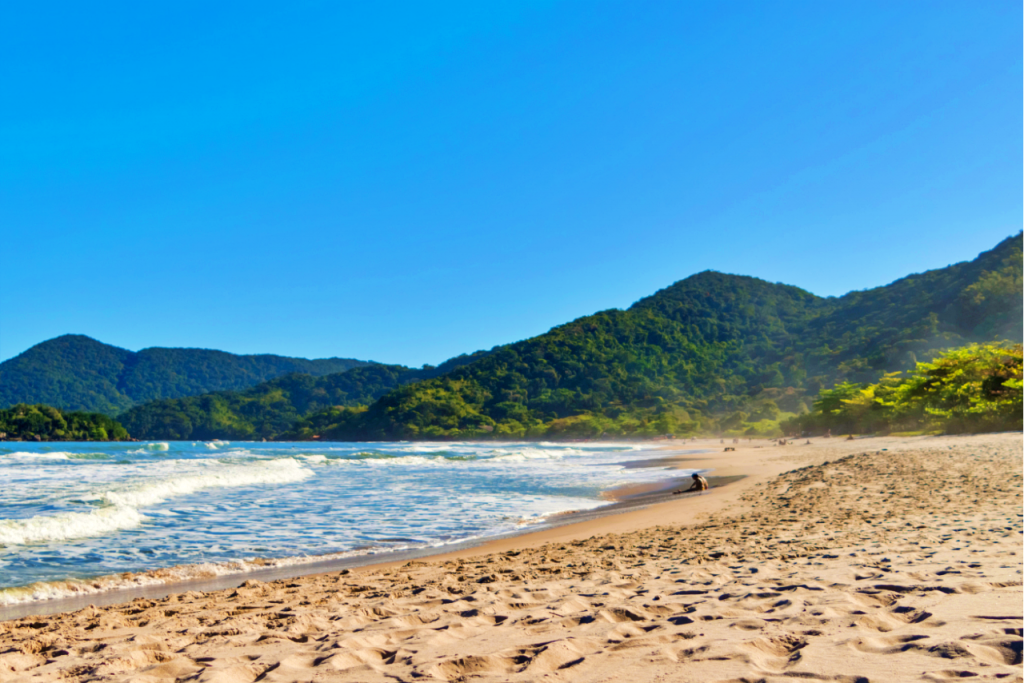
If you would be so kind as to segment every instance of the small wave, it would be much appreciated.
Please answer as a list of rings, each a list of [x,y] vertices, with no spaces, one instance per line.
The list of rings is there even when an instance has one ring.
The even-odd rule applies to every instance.
[[[245,465],[211,466],[206,471],[138,484],[132,488],[110,491],[102,494],[101,499],[114,505],[138,508],[158,504],[172,497],[191,494],[206,489],[239,487],[252,485],[297,482],[314,475],[294,458],[281,458]]]
[[[73,597],[117,590],[208,579],[229,575],[244,574],[267,569],[316,563],[408,549],[408,546],[354,550],[320,555],[310,555],[265,559],[253,558],[242,560],[184,565],[139,572],[102,576],[91,579],[71,579],[49,582],[38,582],[25,586],[0,589],[0,606]]]
[[[94,453],[69,453],[68,458],[72,460],[109,460],[112,456],[107,453],[96,452]]]
[[[109,507],[89,512],[76,512],[47,516],[38,516],[22,520],[0,520],[0,545],[19,545],[42,542],[59,541],[95,536],[139,526],[145,518],[135,509],[122,507]]]
[[[325,456],[330,460],[335,461],[362,462],[385,461],[391,462],[396,461],[411,463],[418,461],[425,462],[432,459],[421,456],[413,456],[400,453],[393,453],[372,450],[370,451],[360,451],[355,453]]]
[[[51,453],[33,453],[29,451],[16,451],[13,453],[9,453],[2,457],[17,460],[50,460],[54,461],[59,460],[86,460],[92,457],[101,454],[81,453],[67,453],[60,451],[55,451]]]
[[[416,465],[425,466],[436,466],[445,464],[448,461],[444,458],[438,458],[411,455],[407,456],[397,456],[368,458],[362,459],[365,463],[380,466],[412,466]]]
[[[137,509],[157,504],[176,496],[186,495],[207,489],[296,482],[311,477],[314,473],[292,458],[283,458],[247,465],[212,465],[202,472],[142,482],[133,487],[104,492],[95,498],[106,505],[88,512],[73,512],[47,516],[38,516],[27,519],[0,520],[0,545],[15,545],[92,537],[139,526],[146,519]]]
[[[129,454],[146,454],[152,452],[165,452],[169,450],[170,446],[168,442],[150,442],[144,444],[141,448],[128,451]]]
[[[497,461],[510,462],[522,462],[530,460],[560,460],[569,455],[582,455],[584,452],[577,449],[564,449],[556,451],[537,448],[521,448],[513,451],[497,452],[492,459]]]
[[[361,451],[348,456],[342,456],[342,459],[369,460],[370,459],[393,459],[406,457],[408,456],[378,451]]]
[[[457,454],[446,451],[438,451],[428,452],[423,455],[412,455],[404,453],[392,453],[380,451],[363,451],[352,454],[326,456],[331,460],[352,461],[386,461],[378,464],[407,465],[426,464],[439,465],[448,461],[463,462],[484,459],[477,455],[469,454]]]
[[[31,602],[60,599],[124,589],[137,588],[191,580],[200,580],[235,573],[243,573],[271,565],[256,561],[251,563],[247,562],[208,563],[204,564],[186,565],[137,573],[131,573],[103,576],[92,579],[71,579],[49,582],[38,582],[25,586],[0,589],[0,605],[10,605]]]
[[[30,460],[69,460],[73,454],[66,452],[32,452],[16,451],[11,453],[4,455],[5,458]]]

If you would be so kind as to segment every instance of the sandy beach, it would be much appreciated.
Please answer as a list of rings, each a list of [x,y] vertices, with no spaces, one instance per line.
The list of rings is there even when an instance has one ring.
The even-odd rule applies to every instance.
[[[731,482],[704,494],[657,498],[662,502],[433,557],[267,582],[249,579],[236,588],[182,594],[0,622],[0,681],[409,681],[413,680],[550,681],[898,681],[1021,680],[1021,627],[1022,439],[1020,433],[954,437],[819,439],[780,447],[745,441],[726,453],[718,440],[679,444],[678,448],[709,448],[712,454],[678,456],[679,467],[704,469]]]

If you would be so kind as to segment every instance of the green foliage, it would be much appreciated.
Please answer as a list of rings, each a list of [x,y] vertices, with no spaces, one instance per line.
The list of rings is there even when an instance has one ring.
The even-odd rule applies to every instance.
[[[7,439],[54,441],[93,441],[124,440],[130,438],[123,425],[101,413],[67,412],[42,404],[34,405],[19,404],[7,409],[0,409],[0,432],[4,432]]]
[[[398,385],[405,376],[416,372],[400,366],[371,365],[319,378],[309,375],[293,373],[239,392],[216,392],[199,396],[157,401],[132,408],[118,418],[139,439],[210,439],[217,438],[237,440],[272,438],[293,427],[302,416],[335,407],[362,405],[372,402]]]
[[[373,364],[322,377],[293,373],[241,391],[215,392],[199,396],[155,401],[133,408],[118,417],[138,439],[220,439],[244,440],[281,438],[286,431],[294,438],[309,438],[318,433],[326,416],[337,415],[343,407],[365,406],[403,383],[434,377],[485,357],[487,351],[457,356],[436,367],[428,366],[415,370],[403,366]],[[307,423],[301,418],[322,413],[322,417]]]
[[[105,344],[81,335],[66,335],[35,346],[18,356],[0,364],[0,406],[31,402],[41,402],[72,410],[87,410],[116,414],[134,405],[158,399],[196,395],[219,390],[239,390],[287,373],[300,372],[318,376],[341,372],[368,364],[362,361],[338,358],[309,360],[267,355],[240,356],[213,350],[150,348],[135,353]]]
[[[1020,344],[1012,347],[991,343],[970,345],[940,353],[933,361],[918,363],[908,377],[902,378],[896,373],[888,374],[875,384],[842,383],[829,390],[823,390],[814,404],[814,412],[793,419],[784,425],[787,430],[821,432],[827,429],[840,433],[852,433],[927,430],[959,433],[1010,430],[1020,430],[1022,426],[1022,351]]]
[[[542,336],[493,350],[488,356],[438,377],[404,386],[382,397],[353,421],[348,419],[321,436],[369,439],[455,438],[499,436],[522,437],[559,436],[597,436],[601,434],[653,434],[656,420],[664,427],[677,424],[676,417],[659,417],[667,409],[699,409],[718,388],[717,377],[727,350],[722,344],[693,345],[679,325],[650,311],[625,312],[612,310],[590,316],[559,327]]]

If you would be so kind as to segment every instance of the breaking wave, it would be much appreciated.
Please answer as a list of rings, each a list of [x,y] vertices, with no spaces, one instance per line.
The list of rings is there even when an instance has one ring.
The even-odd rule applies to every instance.
[[[0,545],[20,545],[91,537],[140,526],[145,519],[138,509],[164,502],[170,498],[195,493],[205,489],[240,487],[263,484],[275,484],[295,482],[313,476],[313,472],[293,458],[282,458],[243,465],[204,465],[203,471],[154,480],[147,480],[126,488],[104,491],[93,498],[104,505],[88,512],[71,512],[52,515],[42,515],[26,519],[0,520]]]
[[[69,460],[74,454],[66,452],[29,452],[17,451],[1,456],[5,458],[29,460]]]
[[[370,558],[383,554],[426,548],[442,548],[451,544],[471,542],[486,539],[487,533],[443,541],[430,541],[414,539],[392,539],[407,541],[401,544],[375,547],[371,546],[331,553],[272,558],[258,558],[182,565],[139,572],[128,572],[87,579],[68,579],[0,589],[0,606],[46,600],[55,600],[111,591],[201,580],[233,575],[242,575],[256,571],[362,557]],[[531,526],[573,511],[598,507],[605,503],[598,501],[575,501],[575,505],[563,510],[553,510],[512,520],[513,527]]]
[[[138,511],[132,508],[116,507],[109,507],[87,512],[74,512],[48,516],[38,516],[22,520],[0,520],[0,545],[22,545],[32,543],[59,541],[102,535],[111,532],[135,527],[141,524],[144,518]]]
[[[194,493],[205,489],[239,487],[252,485],[296,482],[313,476],[313,472],[291,457],[241,465],[212,465],[197,473],[177,476],[161,480],[143,482],[130,488],[109,491],[102,494],[101,499],[116,506],[129,507],[145,507],[163,502],[169,498]]]

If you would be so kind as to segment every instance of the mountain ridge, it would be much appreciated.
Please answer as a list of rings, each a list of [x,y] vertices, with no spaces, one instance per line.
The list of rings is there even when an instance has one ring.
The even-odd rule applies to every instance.
[[[193,348],[150,347],[134,352],[101,342],[85,335],[67,334],[43,342],[0,364],[0,406],[42,403],[66,410],[84,410],[115,414],[133,406],[150,401],[206,393],[211,391],[243,389],[290,372],[304,372],[318,377],[374,363],[353,359],[335,358],[311,360],[266,354],[239,355],[217,350]]]

